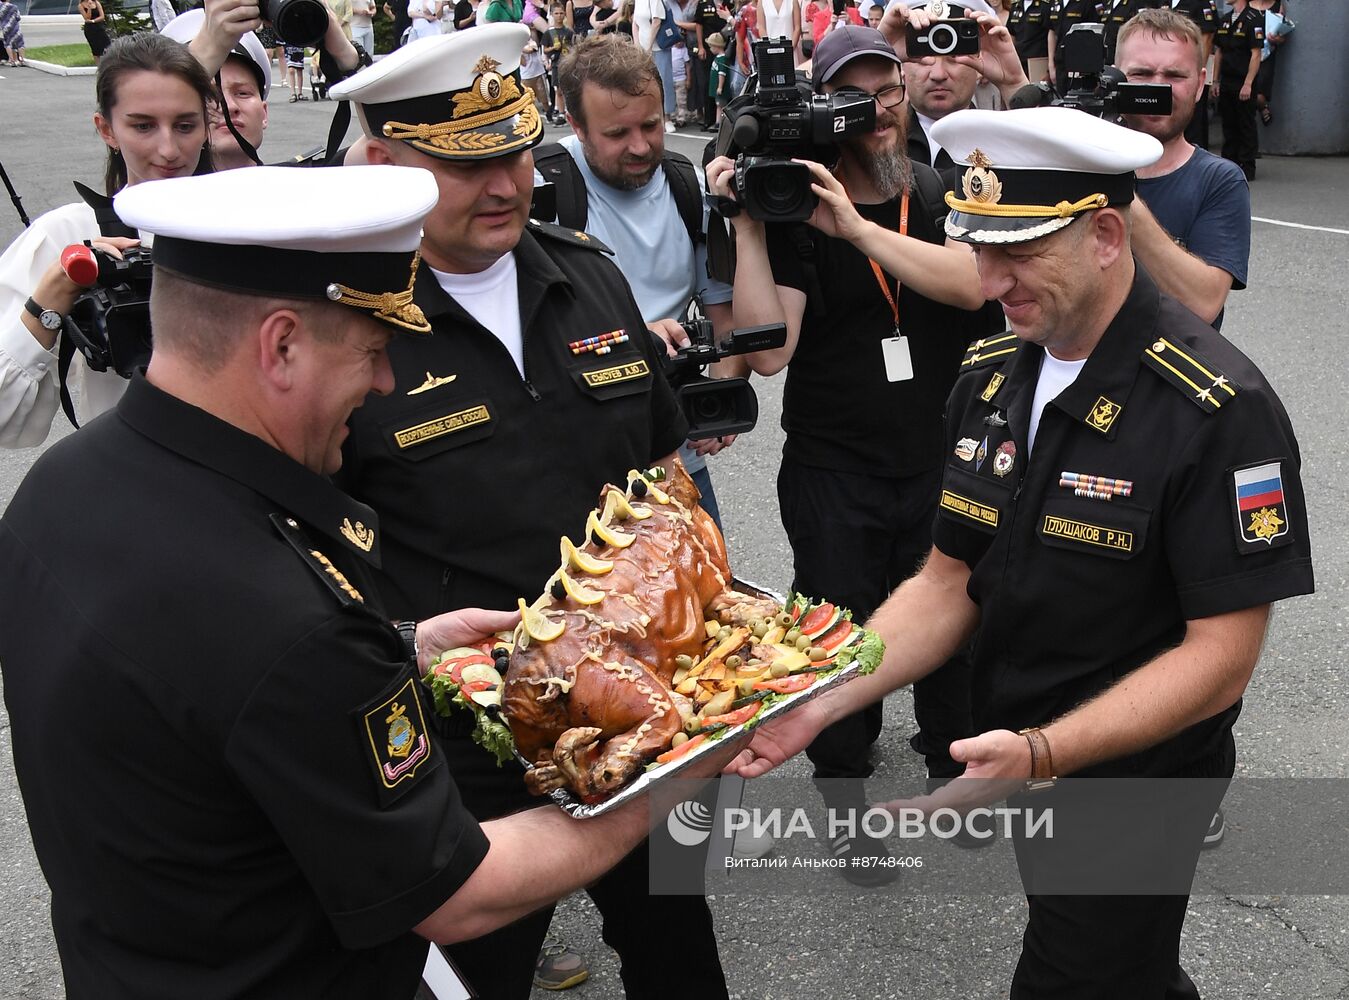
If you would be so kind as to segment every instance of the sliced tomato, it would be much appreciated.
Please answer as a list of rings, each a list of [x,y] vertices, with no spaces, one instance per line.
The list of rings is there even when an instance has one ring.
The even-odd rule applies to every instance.
[[[678,759],[687,754],[706,741],[706,734],[699,734],[691,738],[682,744],[667,751],[656,757],[656,762],[664,764]]]
[[[794,603],[792,607],[791,614],[792,623],[795,624],[799,619],[802,613],[802,606],[798,603]]]
[[[734,711],[705,718],[703,722],[703,726],[711,726],[719,724],[724,724],[728,726],[734,726],[742,724],[748,721],[762,708],[762,702],[754,702]]]
[[[467,666],[474,663],[478,663],[493,667],[494,662],[490,656],[482,655],[473,655],[443,660],[435,665],[433,669],[437,675],[449,674],[452,681],[456,684],[462,684],[461,671]]]
[[[848,638],[853,634],[854,626],[851,621],[844,620],[839,622],[833,627],[815,640],[813,644],[819,646],[832,653],[843,645]]]
[[[811,636],[828,625],[837,615],[837,610],[834,604],[826,602],[808,613],[799,621],[798,628],[802,634]]]
[[[471,693],[495,690],[497,686],[489,681],[483,680],[471,680],[462,684],[462,689],[466,695]]]
[[[761,681],[752,686],[754,690],[765,690],[783,694],[790,694],[804,690],[812,685],[816,679],[816,675],[813,671],[777,679]]]

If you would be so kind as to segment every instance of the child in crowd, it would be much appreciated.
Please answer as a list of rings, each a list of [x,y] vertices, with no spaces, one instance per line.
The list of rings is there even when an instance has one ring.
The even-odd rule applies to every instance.
[[[674,120],[675,126],[682,126],[689,123],[688,104],[689,68],[689,55],[684,39],[680,38],[675,43],[672,50],[673,78],[675,87],[676,107]]]
[[[566,124],[565,100],[559,85],[559,71],[562,60],[572,47],[575,33],[565,25],[566,9],[562,3],[554,3],[550,9],[552,24],[542,35],[542,46],[548,60],[548,73],[554,100],[554,105],[547,115],[549,121],[556,125]]]
[[[729,58],[726,53],[726,39],[721,33],[714,33],[706,38],[705,43],[714,56],[709,71],[709,98],[716,103],[716,123],[719,124],[722,116],[722,110],[732,97],[730,86],[731,67]]]
[[[522,50],[522,58],[520,70],[522,80],[533,93],[536,104],[540,113],[545,114],[549,106],[545,83],[546,68],[542,54],[531,33],[531,37]]]
[[[293,46],[286,44],[284,50],[287,85],[291,91],[289,102],[305,101],[309,99],[304,91],[305,50],[303,46]]]

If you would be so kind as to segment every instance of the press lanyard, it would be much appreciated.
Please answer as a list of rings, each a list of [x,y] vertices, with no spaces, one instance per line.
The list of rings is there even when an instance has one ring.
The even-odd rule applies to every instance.
[[[868,261],[879,286],[893,313],[896,336],[899,332],[899,312],[897,302],[900,283],[897,278],[895,294],[891,294],[881,266],[873,259],[868,256]],[[900,220],[899,233],[906,236],[908,227],[909,205],[909,193],[906,189],[902,197],[900,209]]]

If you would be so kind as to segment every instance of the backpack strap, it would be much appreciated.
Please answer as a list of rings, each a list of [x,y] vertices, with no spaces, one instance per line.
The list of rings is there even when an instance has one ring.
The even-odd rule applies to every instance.
[[[548,143],[535,147],[532,151],[535,166],[545,181],[554,184],[556,199],[556,221],[560,226],[575,231],[585,231],[588,217],[588,198],[584,180],[572,156],[567,149],[558,143]]]
[[[679,153],[667,148],[660,163],[675,200],[680,215],[692,243],[695,247],[704,242],[703,217],[703,190],[694,166],[688,158]]]

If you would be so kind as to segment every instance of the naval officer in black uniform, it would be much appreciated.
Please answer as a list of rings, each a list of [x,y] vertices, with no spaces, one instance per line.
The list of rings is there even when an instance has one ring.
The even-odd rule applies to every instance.
[[[366,134],[369,161],[422,166],[435,173],[441,198],[425,227],[415,298],[433,327],[433,337],[390,345],[396,389],[356,413],[340,479],[346,490],[380,512],[385,556],[376,581],[392,615],[410,619],[454,605],[513,608],[520,597],[532,600],[558,568],[560,536],[578,537],[604,483],[623,483],[630,469],[671,462],[688,429],[660,370],[660,358],[626,282],[601,243],[583,233],[527,221],[533,188],[531,148],[542,139],[542,122],[517,69],[528,31],[519,25],[494,24],[410,44],[332,90],[333,97],[352,100]],[[651,900],[645,846],[589,890],[604,918],[603,937],[620,955],[625,989],[633,1000],[695,994],[708,1000],[727,996],[709,910],[702,896],[669,896]],[[519,924],[450,951],[485,997],[524,998],[531,989],[530,967],[547,931],[551,910],[542,910]],[[482,820],[537,803],[525,790],[518,765],[501,766],[462,732],[445,743],[466,807]],[[658,908],[663,924],[680,927],[680,975],[671,976],[668,953],[650,946],[650,914]],[[588,350],[585,340],[608,334],[607,350]]]
[[[875,674],[839,688],[759,733],[738,769],[755,777],[803,747],[821,726],[929,672],[976,629],[972,687],[980,736],[951,745],[967,772],[917,806],[974,805],[1027,783],[1024,805],[1056,808],[1067,800],[1057,776],[1206,779],[1194,801],[1162,817],[1161,857],[1168,877],[1153,896],[1127,884],[1111,895],[1055,895],[1036,888],[1059,873],[1022,837],[1016,844],[1030,915],[1010,994],[1013,1000],[1157,1000],[1198,996],[1178,962],[1180,934],[1200,843],[1235,766],[1232,727],[1261,648],[1272,602],[1313,591],[1313,579],[1298,447],[1284,407],[1254,364],[1210,326],[1160,291],[1130,253],[1128,215],[1136,171],[1161,156],[1158,141],[1071,109],[1039,108],[1004,112],[962,111],[938,122],[933,135],[965,163],[960,196],[948,194],[947,234],[975,246],[983,291],[1003,304],[1012,332],[971,344],[947,407],[946,463],[929,561],[867,623],[887,640],[887,658]],[[1152,812],[1110,803],[1088,819],[1127,841]],[[1113,874],[1117,858],[1100,843],[1083,872],[1096,886]],[[1057,816],[1055,838],[1080,831],[1081,812]]]
[[[411,296],[421,224],[438,193],[427,171],[363,166],[362,173],[261,168],[137,185],[118,196],[116,211],[127,224],[156,234],[152,360],[115,409],[48,451],[25,478],[0,524],[0,654],[15,763],[38,858],[52,891],[52,920],[70,1000],[181,1000],[185,998],[412,998],[427,956],[427,942],[468,938],[532,911],[598,876],[645,835],[644,804],[580,825],[550,806],[480,826],[462,805],[443,752],[428,732],[429,711],[404,639],[379,607],[368,573],[380,564],[383,531],[375,513],[331,485],[348,416],[368,394],[394,390],[384,347],[392,335],[430,332]],[[467,611],[416,625],[421,657],[511,624],[509,614]],[[350,200],[351,185],[382,197]]]

